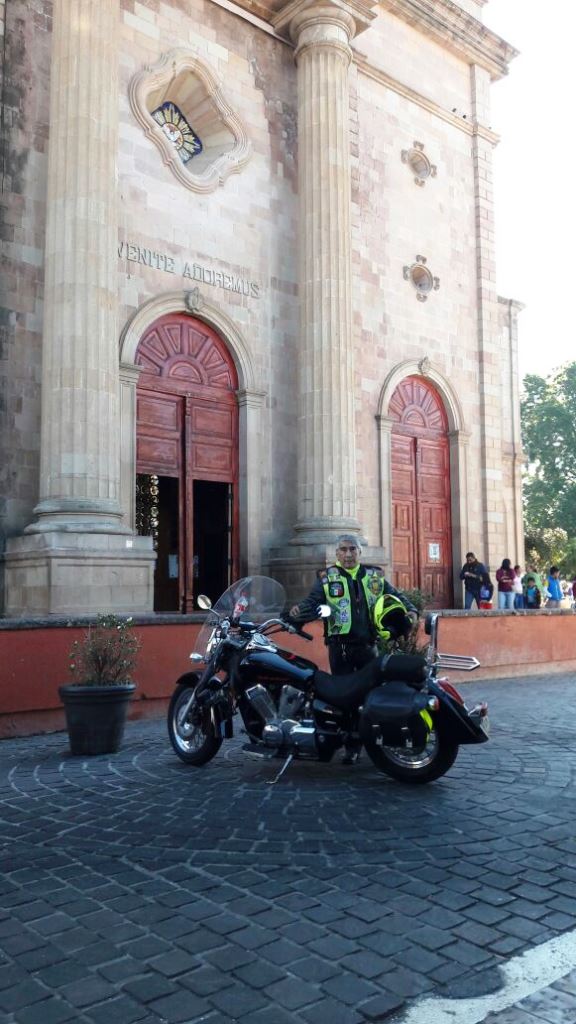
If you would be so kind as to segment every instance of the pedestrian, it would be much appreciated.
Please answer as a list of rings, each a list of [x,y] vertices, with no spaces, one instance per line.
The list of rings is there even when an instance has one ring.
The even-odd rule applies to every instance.
[[[360,563],[361,547],[356,536],[345,534],[337,539],[335,564],[319,570],[314,584],[308,596],[290,608],[290,617],[303,623],[317,619],[318,604],[327,604],[331,610],[331,617],[324,619],[325,641],[328,647],[329,662],[332,674],[343,675],[359,670],[377,655],[376,640],[379,633],[373,616],[378,602],[380,612],[384,595],[391,595],[401,601],[408,614],[403,615],[404,632],[407,636],[417,618],[417,609],[385,579],[384,572],[380,567]],[[344,763],[354,764],[358,759],[361,744],[357,740],[347,743]]]
[[[522,578],[522,582],[525,590],[529,576],[531,577],[540,591],[543,598],[546,589],[541,576],[535,564],[529,564],[527,567],[527,572]]]
[[[514,565],[514,572],[515,576],[513,584],[514,598],[514,609],[524,609],[524,593],[522,581],[522,573],[520,565]]]
[[[541,607],[543,599],[542,593],[537,583],[534,575],[530,574],[526,574],[524,578],[524,598],[525,608],[528,610],[533,610]]]
[[[505,558],[496,573],[496,577],[498,592],[498,606],[499,610],[513,610],[514,606],[514,585],[515,573],[511,566],[511,562],[509,558]]]
[[[559,568],[556,566],[551,566],[548,576],[547,583],[548,595],[549,595],[546,607],[551,608],[560,608],[563,595],[559,575]]]
[[[470,610],[474,601],[479,609],[480,606],[481,596],[481,589],[484,587],[493,590],[488,571],[484,564],[478,561],[475,554],[469,551],[466,555],[466,560],[460,573],[460,578],[464,583],[465,610]]]

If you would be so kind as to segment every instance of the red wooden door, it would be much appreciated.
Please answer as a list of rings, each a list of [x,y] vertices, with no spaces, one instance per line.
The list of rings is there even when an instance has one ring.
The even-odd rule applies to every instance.
[[[417,377],[408,377],[399,385],[391,399],[389,413],[394,422],[392,437],[393,578],[394,582],[401,590],[417,587],[432,597],[432,607],[451,607],[453,603],[450,501],[450,484],[448,428],[444,407],[435,389],[426,381]]]
[[[162,551],[162,556],[170,559],[170,575],[178,580],[178,608],[183,611],[193,611],[195,583],[203,574],[198,565],[198,550],[209,552],[209,545],[202,543],[201,531],[209,528],[209,500],[218,503],[213,520],[222,523],[222,537],[210,539],[219,549],[215,560],[221,564],[220,551],[225,550],[228,579],[221,581],[226,587],[237,570],[238,544],[237,540],[238,438],[237,374],[228,350],[219,335],[205,323],[185,314],[169,314],[152,324],[139,343],[135,362],[142,368],[137,391],[137,473],[161,478],[174,477],[178,480],[177,495],[171,490],[172,516],[177,507],[177,529],[171,529],[172,536],[177,535],[178,552]],[[202,527],[195,516],[195,484],[198,480],[223,485],[203,492]],[[163,580],[164,567],[158,566],[156,582],[158,587],[167,585]],[[164,611],[166,598],[160,598],[154,605]],[[211,593],[213,601],[220,594]]]

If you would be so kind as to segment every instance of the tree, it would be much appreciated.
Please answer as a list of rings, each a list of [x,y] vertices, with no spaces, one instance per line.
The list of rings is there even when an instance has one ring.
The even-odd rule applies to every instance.
[[[568,548],[572,539],[576,539],[576,363],[569,363],[545,379],[536,375],[527,375],[524,379],[524,394],[521,404],[523,445],[528,458],[529,467],[525,476],[523,494],[526,536],[536,538],[541,531],[558,528],[566,531]]]
[[[552,565],[558,565],[564,575],[566,571],[564,565],[574,553],[570,546],[566,531],[560,528],[549,528],[525,533],[525,551],[527,563],[536,567],[539,572],[546,573]]]

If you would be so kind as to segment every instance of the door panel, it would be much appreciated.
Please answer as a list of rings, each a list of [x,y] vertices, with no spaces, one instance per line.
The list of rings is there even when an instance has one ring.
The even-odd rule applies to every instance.
[[[137,472],[156,474],[160,476],[180,476],[182,457],[182,417],[183,413],[182,400],[178,396],[162,395],[137,391]]]
[[[192,411],[192,428],[195,434],[230,439],[233,435],[233,428],[234,408],[222,409],[211,408],[203,403],[194,405]]]

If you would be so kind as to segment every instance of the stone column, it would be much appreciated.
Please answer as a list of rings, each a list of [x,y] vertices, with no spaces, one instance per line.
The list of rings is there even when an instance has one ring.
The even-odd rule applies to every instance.
[[[503,367],[498,319],[498,303],[495,260],[493,182],[492,166],[495,141],[493,134],[482,127],[489,123],[490,75],[486,69],[473,64],[470,70],[471,80],[472,115],[474,120],[474,132],[472,141],[475,199],[478,332],[481,459],[480,463],[483,523],[483,530],[480,542],[482,561],[493,570],[501,561],[501,553],[506,543],[505,519],[508,513],[503,492],[502,388]]]
[[[118,74],[119,0],[56,0],[54,7],[45,254],[40,500],[34,511],[38,519],[7,547],[7,612],[13,614],[151,608],[151,576],[153,557],[148,539],[125,536],[132,531],[123,523],[120,502],[120,456],[117,246],[118,223],[116,165],[118,142]]]
[[[56,0],[54,15],[45,259],[40,502],[35,510],[39,521],[27,529],[32,532],[68,528],[116,532],[120,529],[118,416],[119,404],[117,265],[111,257],[117,245],[118,223],[116,161],[118,138],[118,60],[119,0]]]
[[[246,453],[245,459],[241,460],[239,481],[241,576],[257,573],[261,568],[262,508],[262,411],[266,396],[266,392],[244,388],[237,392],[239,411],[239,450]]]
[[[273,21],[277,31],[287,30],[294,44],[298,73],[298,142],[300,243],[299,248],[300,331],[297,353],[299,373],[298,491],[295,545],[311,547],[308,556],[317,561],[323,547],[334,557],[334,540],[341,532],[361,532],[356,512],[356,478],[354,410],[355,390],[352,329],[351,244],[351,187],[349,121],[349,67],[352,56],[350,41],[375,18],[367,4],[342,0],[292,0]]]

